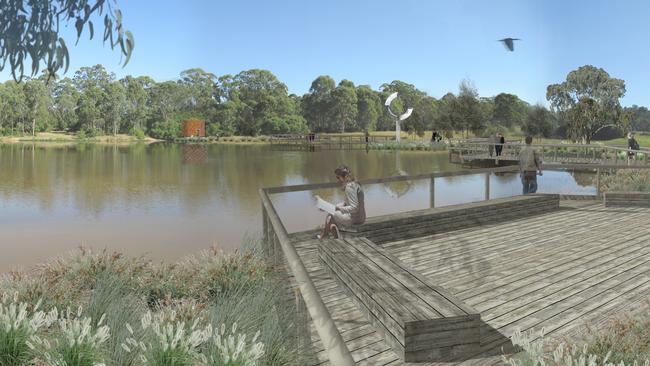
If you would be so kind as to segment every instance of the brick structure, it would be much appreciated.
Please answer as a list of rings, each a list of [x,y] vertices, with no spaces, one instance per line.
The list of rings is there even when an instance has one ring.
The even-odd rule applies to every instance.
[[[205,128],[205,121],[196,119],[189,119],[183,121],[183,132],[182,130],[183,137],[206,137]]]

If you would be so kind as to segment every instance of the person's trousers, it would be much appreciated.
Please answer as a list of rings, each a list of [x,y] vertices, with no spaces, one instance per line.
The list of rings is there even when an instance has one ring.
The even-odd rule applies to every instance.
[[[524,195],[532,193],[536,193],[537,189],[537,172],[524,172],[523,177],[522,175],[523,193]]]

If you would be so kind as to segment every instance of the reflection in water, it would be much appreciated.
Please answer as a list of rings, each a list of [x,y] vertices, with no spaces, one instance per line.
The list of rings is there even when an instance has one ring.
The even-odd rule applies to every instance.
[[[399,181],[397,182],[387,182],[383,184],[384,188],[389,195],[394,198],[398,198],[404,195],[413,189],[413,182],[409,181]],[[395,151],[395,170],[388,176],[408,176],[409,174],[402,170],[401,166],[400,151]]]
[[[199,164],[205,161],[207,157],[208,153],[207,146],[200,144],[187,144],[183,146],[182,150],[183,158],[183,162],[187,164]]]
[[[81,244],[125,251],[132,255],[146,254],[155,259],[174,259],[215,244],[225,249],[237,248],[246,234],[256,237],[262,229],[258,188],[294,184],[332,182],[336,166],[343,163],[350,166],[358,180],[391,176],[398,170],[410,175],[459,169],[449,163],[447,153],[376,151],[273,151],[267,146],[209,145],[183,145],[162,143],[150,145],[116,146],[81,145],[0,145],[0,251],[0,272],[18,266],[30,266],[65,252]],[[381,184],[365,187],[367,212],[370,216],[429,207],[430,181],[412,181],[410,188],[390,187],[403,195],[392,197]],[[273,200],[289,231],[312,229],[323,222],[322,213],[314,208],[313,192],[297,192],[272,196]],[[483,199],[484,177],[472,176],[435,180],[435,206]],[[492,175],[491,196],[519,194],[521,187],[515,176],[496,177]],[[324,198],[338,201],[343,199],[342,191],[334,189],[318,192]],[[566,180],[568,189],[579,189],[569,174],[557,173],[559,178]],[[540,179],[540,191],[550,184]]]
[[[594,179],[595,177],[593,173],[591,172],[577,171],[573,171],[575,172],[571,172],[572,177],[573,177],[576,183],[582,187],[589,187],[594,185],[595,184]]]

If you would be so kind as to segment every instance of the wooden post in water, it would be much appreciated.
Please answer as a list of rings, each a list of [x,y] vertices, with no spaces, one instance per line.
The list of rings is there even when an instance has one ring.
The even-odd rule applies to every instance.
[[[489,172],[485,174],[485,200],[489,200],[490,194],[490,174]]]
[[[433,177],[431,177],[430,182],[430,208],[435,208],[435,178]]]

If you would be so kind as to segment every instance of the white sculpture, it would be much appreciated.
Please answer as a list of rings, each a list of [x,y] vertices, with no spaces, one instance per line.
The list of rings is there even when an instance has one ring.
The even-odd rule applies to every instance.
[[[385,104],[388,110],[389,114],[395,118],[396,128],[396,142],[400,142],[400,138],[401,130],[400,121],[407,119],[411,114],[414,108],[408,108],[406,112],[399,116],[392,112],[390,105],[394,99],[396,99],[398,95],[398,92],[393,93],[386,99]]]

